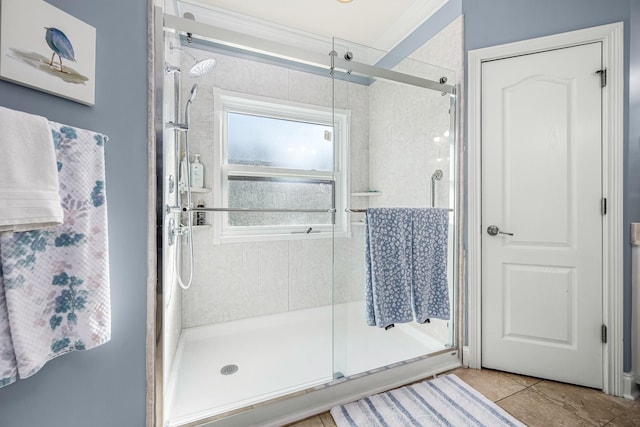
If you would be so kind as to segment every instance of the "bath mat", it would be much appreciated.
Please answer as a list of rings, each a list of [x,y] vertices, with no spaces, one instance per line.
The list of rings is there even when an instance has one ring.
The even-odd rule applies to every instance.
[[[438,426],[526,426],[469,386],[452,373],[435,379],[364,398],[358,401],[332,408],[331,413],[338,427],[365,427]]]

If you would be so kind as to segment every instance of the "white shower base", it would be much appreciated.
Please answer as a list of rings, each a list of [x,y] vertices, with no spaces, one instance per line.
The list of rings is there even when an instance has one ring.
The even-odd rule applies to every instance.
[[[336,358],[336,368],[348,376],[446,349],[445,344],[428,335],[428,325],[401,324],[387,331],[365,325],[363,302],[350,303],[289,312],[183,330],[168,383],[165,421],[167,426],[175,426],[206,417],[216,415],[329,382],[333,379],[333,354]],[[230,375],[221,375],[220,368],[231,364],[238,365],[238,371]],[[335,335],[332,330],[333,309],[338,314]],[[335,353],[333,342],[335,336]]]

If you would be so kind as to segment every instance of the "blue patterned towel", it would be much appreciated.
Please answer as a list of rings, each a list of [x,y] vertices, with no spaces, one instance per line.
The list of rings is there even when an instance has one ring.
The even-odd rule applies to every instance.
[[[432,208],[419,209],[413,208],[371,208],[367,210],[365,228],[365,248],[366,286],[365,290],[367,323],[372,326],[385,327],[391,324],[409,322],[415,320],[422,323],[431,318],[449,319],[449,307],[447,266],[448,209]]]
[[[365,223],[366,307],[367,324],[371,326],[385,327],[393,323],[409,322],[413,319],[412,300],[412,217],[410,209],[396,208],[367,208]]]
[[[440,208],[413,209],[413,238],[412,242],[413,254],[412,276],[413,280],[413,301],[415,320],[419,323],[423,323],[429,318],[450,319],[450,309],[447,270],[448,228],[449,210]]]
[[[107,137],[93,132],[74,128],[51,122],[51,126],[58,165],[60,195],[64,212],[64,224],[39,230],[0,234],[0,387],[12,383],[19,377],[24,379],[37,372],[47,361],[70,351],[90,349],[109,341],[111,332],[107,220],[107,211],[105,189],[104,148]]]

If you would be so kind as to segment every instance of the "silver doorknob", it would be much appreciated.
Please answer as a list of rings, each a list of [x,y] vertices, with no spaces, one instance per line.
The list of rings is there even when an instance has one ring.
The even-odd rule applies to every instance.
[[[500,231],[498,227],[494,225],[492,225],[487,228],[487,233],[492,236],[494,236],[498,234],[502,234],[512,236],[515,234],[507,232]]]

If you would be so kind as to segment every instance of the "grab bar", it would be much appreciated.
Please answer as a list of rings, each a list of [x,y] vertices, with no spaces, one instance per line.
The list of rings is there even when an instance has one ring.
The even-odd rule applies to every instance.
[[[435,207],[435,181],[437,180],[441,180],[443,176],[443,171],[439,169],[432,174],[431,179],[431,207]]]

